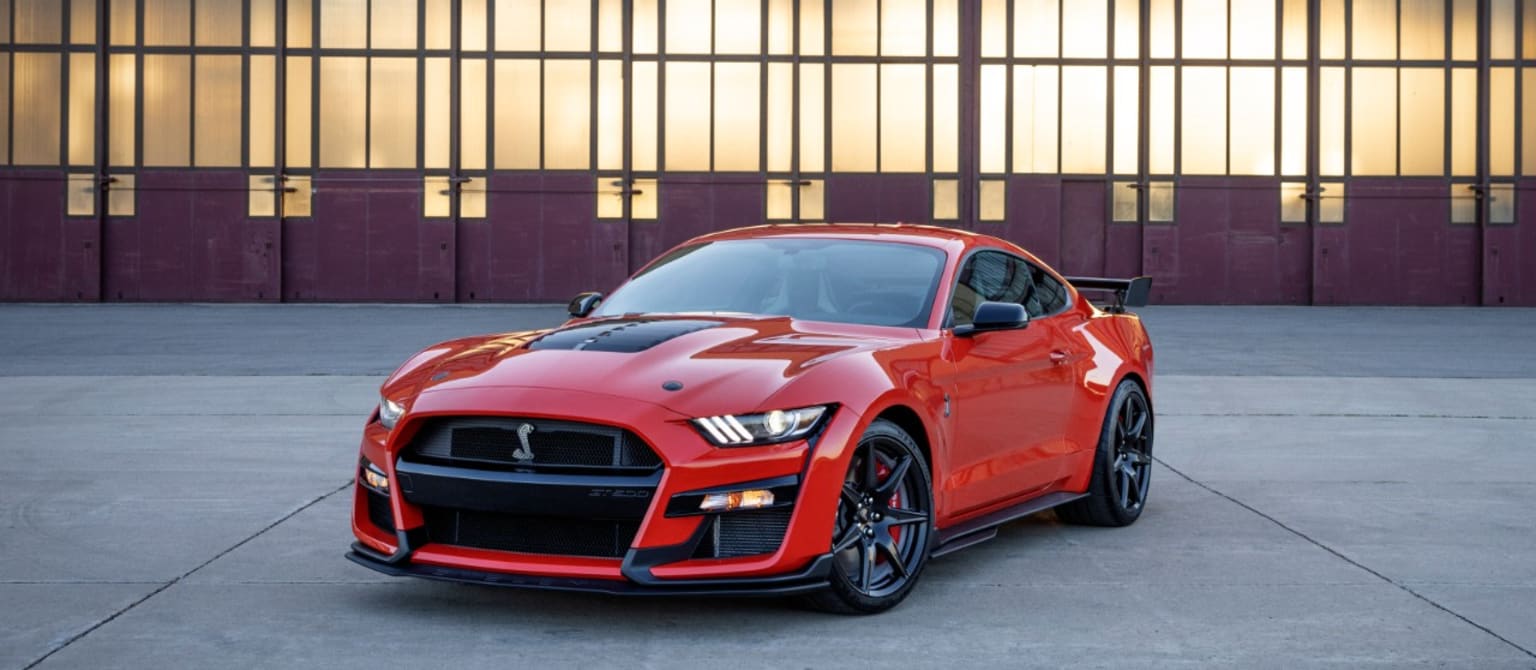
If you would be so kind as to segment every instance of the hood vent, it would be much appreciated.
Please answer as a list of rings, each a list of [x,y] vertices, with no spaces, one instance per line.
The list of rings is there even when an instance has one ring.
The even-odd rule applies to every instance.
[[[577,350],[631,353],[643,351],[677,337],[722,325],[720,321],[667,319],[663,320],[635,320],[607,321],[580,325],[551,332],[529,344],[528,350]]]

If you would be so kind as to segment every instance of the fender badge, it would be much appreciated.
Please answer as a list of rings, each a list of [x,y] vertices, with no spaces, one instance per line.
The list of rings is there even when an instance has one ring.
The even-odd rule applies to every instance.
[[[678,391],[684,388],[684,386],[682,382],[675,380],[668,380],[662,384],[662,388],[667,391]]]

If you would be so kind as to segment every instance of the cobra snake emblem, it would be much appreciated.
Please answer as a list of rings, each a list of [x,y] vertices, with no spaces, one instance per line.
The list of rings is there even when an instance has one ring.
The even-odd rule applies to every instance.
[[[516,432],[521,443],[521,447],[512,453],[513,458],[520,461],[531,461],[534,457],[534,453],[530,445],[530,441],[529,437],[536,429],[534,425],[527,423],[523,423]]]

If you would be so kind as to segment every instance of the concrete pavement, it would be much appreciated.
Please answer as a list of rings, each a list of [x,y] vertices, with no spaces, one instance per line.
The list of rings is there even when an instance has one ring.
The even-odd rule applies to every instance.
[[[987,664],[1018,666],[1536,667],[1536,414],[1536,310],[1152,308],[1145,312],[1158,349],[1157,456],[1151,504],[1136,526],[1112,530],[1064,527],[1046,513],[1004,528],[997,540],[933,561],[913,597],[892,613],[872,618],[825,617],[769,601],[624,599],[515,591],[384,578],[340,558],[349,540],[346,496],[358,435],[381,375],[420,346],[455,335],[533,327],[557,321],[561,310],[547,307],[0,305],[0,603],[0,667],[611,667],[822,667],[880,663],[900,668]]]

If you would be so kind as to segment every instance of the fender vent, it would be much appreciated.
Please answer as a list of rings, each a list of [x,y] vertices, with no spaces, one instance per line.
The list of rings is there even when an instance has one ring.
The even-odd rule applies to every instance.
[[[643,351],[677,337],[722,325],[719,321],[666,319],[662,320],[632,320],[608,321],[580,325],[551,332],[530,343],[528,350],[575,350],[632,353]]]
[[[707,521],[711,526],[693,554],[693,558],[730,558],[766,554],[777,551],[783,540],[793,511],[792,506],[771,509],[729,513],[720,515]]]

